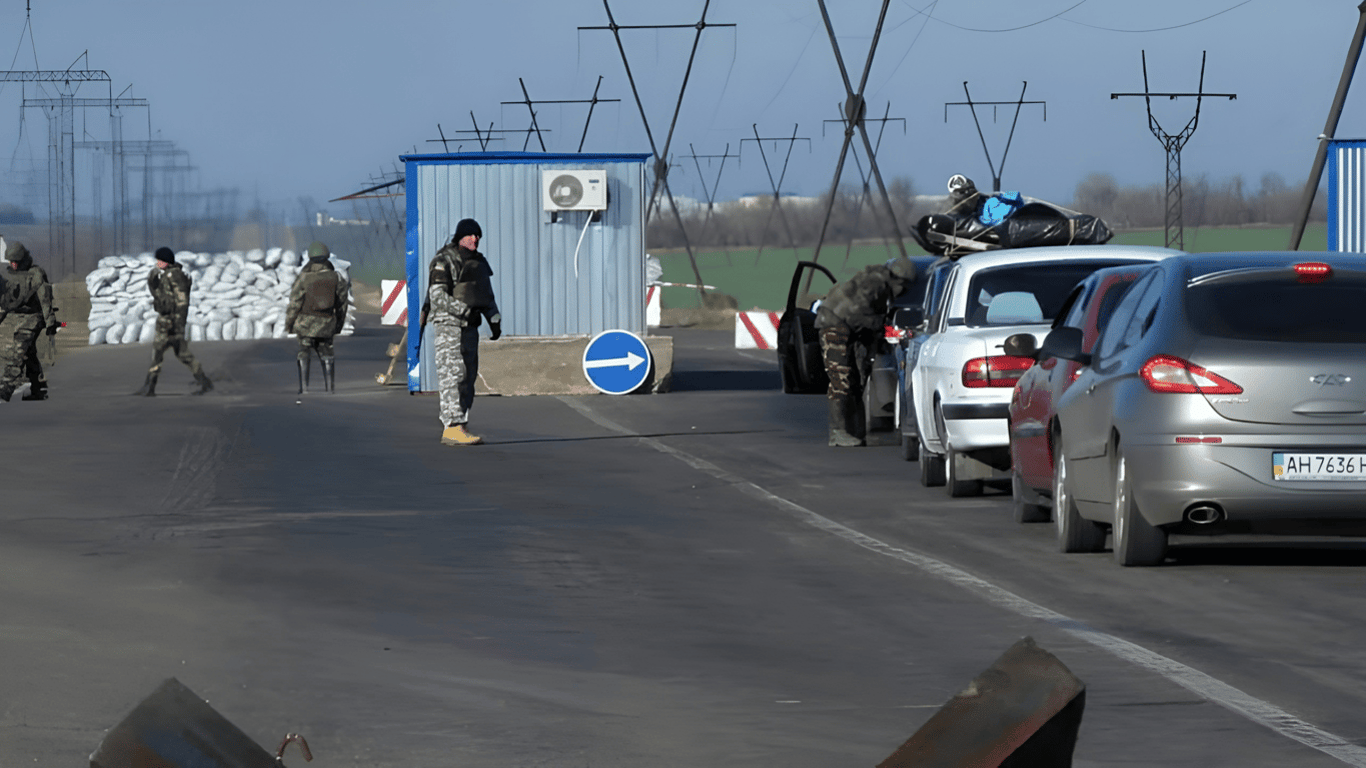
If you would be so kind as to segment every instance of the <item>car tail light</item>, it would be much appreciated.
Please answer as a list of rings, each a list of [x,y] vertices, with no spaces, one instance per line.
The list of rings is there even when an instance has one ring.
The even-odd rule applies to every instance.
[[[1240,386],[1225,378],[1180,358],[1168,355],[1159,355],[1147,360],[1139,374],[1152,392],[1163,393],[1240,394],[1244,391]]]
[[[1333,276],[1332,267],[1328,264],[1320,262],[1304,262],[1293,265],[1294,270],[1300,283],[1316,283],[1325,281]]]
[[[892,343],[899,342],[903,337],[909,335],[896,327],[891,325],[884,325],[884,337],[887,342]]]
[[[962,371],[962,383],[968,388],[1000,387],[1007,388],[1014,387],[1025,371],[1035,363],[1034,358],[1002,355],[968,360]]]

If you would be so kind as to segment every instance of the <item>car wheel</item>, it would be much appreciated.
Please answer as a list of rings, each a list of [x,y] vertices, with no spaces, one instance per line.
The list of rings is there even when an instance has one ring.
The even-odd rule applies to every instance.
[[[966,480],[958,478],[958,467],[961,455],[949,449],[944,459],[946,471],[946,490],[949,496],[955,498],[981,495],[983,490],[983,483],[980,479]]]
[[[1097,552],[1103,549],[1106,535],[1103,527],[1099,524],[1081,517],[1070,494],[1067,473],[1067,463],[1062,453],[1058,451],[1054,462],[1053,515],[1055,523],[1059,550],[1064,553]]]
[[[1122,566],[1147,566],[1160,564],[1165,558],[1167,547],[1167,536],[1165,532],[1149,523],[1143,516],[1132,496],[1125,458],[1122,451],[1117,451],[1114,486],[1113,554],[1115,561]]]
[[[944,457],[930,452],[922,439],[917,439],[918,445],[918,451],[919,475],[921,484],[926,487],[933,487],[945,485],[945,466]]]
[[[1037,504],[1029,503],[1024,500],[1024,483],[1018,471],[1012,471],[1011,489],[1012,493],[1012,507],[1014,520],[1018,523],[1036,523],[1049,522],[1052,513],[1048,507]]]

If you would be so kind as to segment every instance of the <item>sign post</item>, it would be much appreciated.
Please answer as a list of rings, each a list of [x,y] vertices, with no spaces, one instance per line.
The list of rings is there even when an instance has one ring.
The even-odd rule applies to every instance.
[[[630,332],[621,330],[606,330],[592,338],[585,349],[582,363],[585,377],[597,389],[604,394],[617,395],[628,394],[639,388],[649,376],[652,366],[650,351],[642,339]]]

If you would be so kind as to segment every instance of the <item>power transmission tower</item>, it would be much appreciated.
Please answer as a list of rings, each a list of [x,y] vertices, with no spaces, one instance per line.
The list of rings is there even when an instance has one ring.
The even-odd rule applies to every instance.
[[[505,101],[500,103],[505,105],[516,104],[526,104],[531,117],[531,130],[535,131],[540,142],[542,151],[547,151],[544,142],[541,138],[541,130],[537,125],[535,105],[540,104],[577,104],[586,103],[590,105],[581,139],[578,148],[578,152],[582,152],[594,108],[599,102],[619,102],[621,99],[598,99],[598,93],[603,77],[599,76],[592,99],[568,100],[531,100],[522,78],[518,79],[525,98],[521,101]],[[527,143],[529,144],[530,132],[527,133]]]
[[[871,174],[876,181],[892,227],[900,256],[908,257],[890,198],[876,162],[876,152],[867,132],[864,94],[890,1],[884,0],[870,45],[867,59],[856,90],[853,85],[843,59],[828,11],[825,0],[818,0],[822,16],[845,87],[846,97],[843,113],[845,120],[845,136],[830,189],[825,216],[812,258],[813,263],[818,261],[829,225],[845,161],[856,131],[860,135],[870,167]],[[808,270],[803,293],[808,293],[814,270]]]
[[[97,82],[109,83],[108,103],[113,101],[112,82],[107,72],[100,70],[77,70],[69,68],[65,70],[0,71],[0,82],[9,82],[49,84],[58,91],[58,98],[47,100],[52,104],[44,109],[49,123],[49,234],[51,254],[60,263],[67,264],[75,272],[75,125],[76,93],[82,83]]]
[[[865,173],[856,147],[850,147],[860,179],[861,193],[855,207],[855,218],[851,226],[856,232],[864,205],[872,205],[873,201],[870,183],[870,173]],[[879,122],[878,138],[874,144],[874,152],[878,152],[888,122],[898,121],[902,123],[904,136],[906,128],[906,118],[890,118],[890,102],[888,102],[882,118],[865,118],[865,122]],[[890,237],[885,229],[881,235],[888,248],[889,257],[893,256]],[[846,247],[845,265],[847,265],[852,252],[853,239],[852,235]],[[843,125],[848,122],[843,118],[831,120],[824,120],[822,128],[824,136],[824,123],[839,123]],[[872,207],[875,220],[879,219],[875,206]],[[889,225],[894,230],[896,226],[894,221]]]
[[[1203,82],[1205,67],[1205,52],[1202,52],[1202,62],[1198,91],[1193,93],[1153,92],[1149,89],[1146,65],[1146,50],[1142,54],[1145,92],[1139,93],[1111,93],[1111,99],[1140,96],[1144,97],[1147,108],[1149,130],[1163,145],[1166,152],[1166,200],[1164,220],[1165,228],[1165,243],[1167,247],[1184,250],[1183,206],[1181,180],[1181,151],[1198,126],[1201,103],[1204,97],[1236,99],[1236,93],[1203,93]],[[1164,130],[1152,113],[1151,97],[1165,97],[1171,100],[1190,97],[1196,98],[1195,114],[1180,132],[1172,134]]]
[[[1028,81],[1022,81],[1022,88],[1020,96],[1016,101],[1010,102],[998,101],[974,102],[968,89],[968,84],[965,80],[963,85],[967,101],[945,103],[945,123],[948,119],[948,107],[967,105],[971,111],[993,179],[992,191],[1000,191],[1002,174],[1022,106],[1029,104],[1043,105],[1043,118],[1046,122],[1046,101],[1025,101],[1024,97]],[[993,122],[995,121],[997,107],[1003,105],[1015,105],[1015,113],[1001,159],[1000,169],[994,164],[976,110],[976,106],[993,106]]]
[[[603,0],[609,22],[607,26],[579,27],[579,30],[609,30],[613,33],[654,157],[654,181],[646,213],[646,226],[651,219],[661,188],[666,194],[697,281],[698,289],[705,305],[707,298],[706,290],[681,217],[668,183],[669,151],[702,34],[707,27],[735,27],[735,24],[709,24],[705,19],[711,0],[706,0],[699,21],[691,25],[617,25],[611,10],[609,0]],[[671,122],[662,147],[657,144],[655,139],[623,45],[620,32],[624,29],[690,29],[695,29],[696,33]]]
[[[742,154],[745,141],[753,141],[758,148],[773,192],[773,203],[769,211],[761,234],[755,261],[757,265],[764,249],[769,228],[775,213],[779,214],[788,238],[789,247],[796,253],[797,244],[785,212],[781,204],[781,187],[787,171],[793,149],[798,141],[806,141],[810,152],[810,138],[797,136],[798,124],[794,124],[794,130],[791,137],[760,137],[756,124],[753,124],[754,138],[742,138],[741,143]],[[763,141],[773,141],[775,150],[780,142],[787,142],[787,149],[782,169],[776,181],[763,148]]]
[[[716,191],[719,187],[726,160],[730,158],[739,159],[739,155],[730,155],[729,150],[729,142],[721,155],[698,155],[690,142],[689,147],[693,154],[685,157],[693,159],[707,202],[707,209],[704,218],[700,240],[705,241],[708,228],[714,212]],[[700,164],[700,159],[707,159],[709,167],[712,160],[720,160],[719,165],[713,185],[708,189],[705,175]],[[728,264],[730,259],[730,255],[723,242],[722,247],[726,254]]]

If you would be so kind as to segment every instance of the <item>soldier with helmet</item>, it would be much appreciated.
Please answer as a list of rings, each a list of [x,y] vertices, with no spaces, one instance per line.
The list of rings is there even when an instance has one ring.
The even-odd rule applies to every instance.
[[[190,369],[198,388],[190,394],[202,395],[213,389],[213,385],[190,350],[187,329],[190,295],[192,281],[177,261],[174,253],[169,247],[161,247],[155,253],[156,264],[148,275],[147,283],[153,298],[153,306],[158,315],[153,343],[153,361],[144,384],[134,395],[155,397],[155,390],[165,352],[169,349]]]
[[[23,243],[16,241],[5,245],[5,258],[8,262],[0,286],[0,400],[8,402],[25,377],[33,378],[36,361],[35,346],[41,333],[55,334],[58,326],[52,301],[52,286],[44,270],[34,264],[31,255]],[[46,399],[46,388],[39,366],[29,395],[24,399]]]
[[[315,241],[308,247],[308,262],[303,268],[292,285],[285,323],[286,330],[298,337],[297,359],[299,379],[299,394],[308,393],[312,355],[316,353],[320,360],[325,391],[335,393],[335,362],[333,338],[344,326],[347,315],[350,291],[350,282],[337,272],[330,260],[330,250],[323,242]]]
[[[884,264],[870,265],[847,280],[834,286],[819,306],[815,322],[821,342],[824,363],[829,382],[827,394],[829,443],[830,447],[854,447],[863,445],[866,428],[863,402],[864,376],[861,363],[882,333],[893,300],[907,288],[916,277],[916,266],[909,258],[897,257]]]

